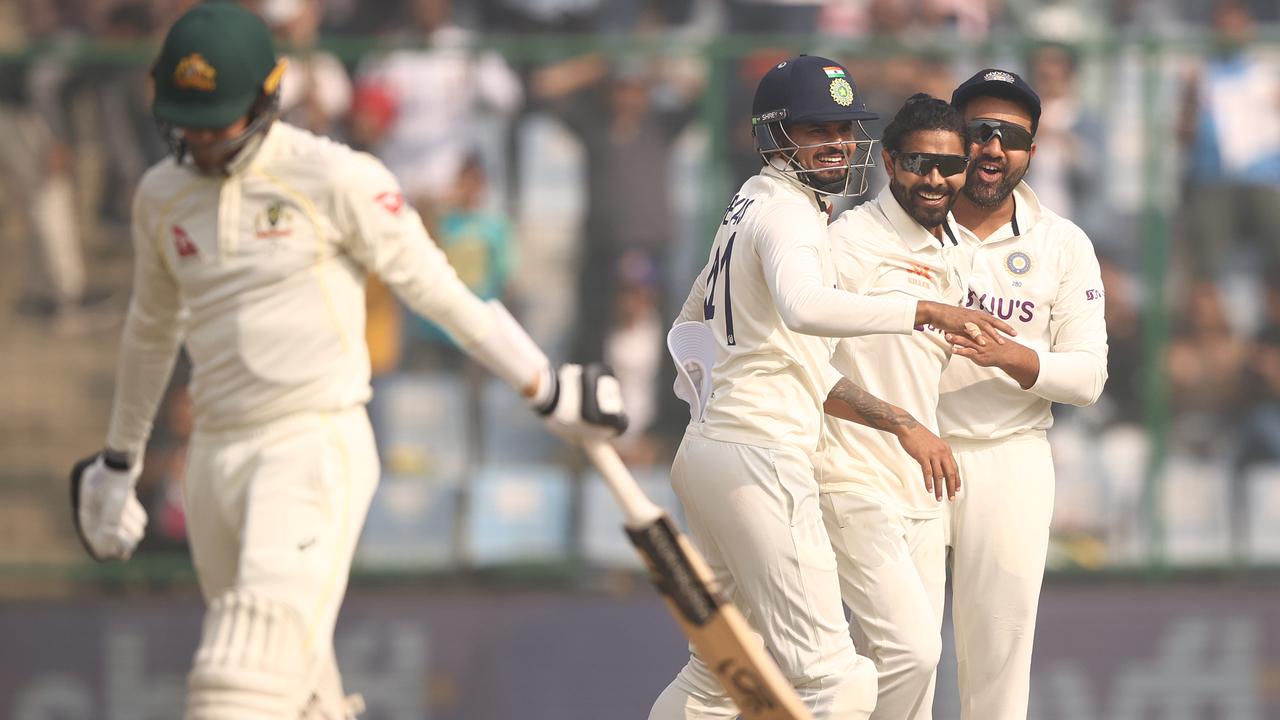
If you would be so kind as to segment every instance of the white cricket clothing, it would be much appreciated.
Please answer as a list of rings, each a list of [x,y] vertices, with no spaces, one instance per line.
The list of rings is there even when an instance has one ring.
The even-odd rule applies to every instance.
[[[1012,324],[1018,331],[1017,341],[1033,349],[1039,357],[1040,370],[1036,384],[1026,390],[999,368],[984,368],[967,361],[952,362],[943,375],[938,415],[943,437],[998,438],[1033,429],[1044,430],[1052,425],[1051,402],[1085,406],[1097,401],[1107,377],[1107,343],[1104,316],[1104,292],[1097,260],[1090,240],[1074,223],[1041,206],[1034,192],[1024,181],[1014,190],[1015,212],[1012,221],[984,240],[975,241],[973,271],[966,307],[979,307]]]
[[[945,524],[942,517],[907,518],[877,499],[854,492],[823,493],[821,499],[824,521],[836,555],[842,596],[850,609],[849,629],[856,648],[875,663],[878,677],[878,694],[873,720],[928,720],[932,715],[936,670],[941,652],[941,634],[946,578]]]
[[[1055,486],[1054,465],[1045,431],[1033,430],[997,440],[948,439],[965,484],[944,515],[952,567],[952,608],[959,681],[962,720],[1027,720],[1032,654],[1038,603],[1047,556]]]
[[[672,465],[671,481],[685,511],[690,536],[726,594],[739,609],[803,701],[819,720],[866,719],[876,703],[876,670],[870,661],[856,654],[848,632],[836,574],[836,558],[824,525],[808,453],[792,448],[766,448],[707,439],[689,428]],[[653,705],[649,720],[705,720],[738,717],[739,713],[727,693],[691,646],[691,659]]]
[[[715,333],[718,343],[712,394],[701,423],[692,426],[705,437],[766,447],[789,447],[814,452],[821,428],[822,404],[839,377],[830,364],[835,338],[876,333],[912,333],[916,306],[915,299],[863,297],[835,288],[836,279],[826,239],[827,215],[810,189],[768,166],[747,181],[730,202],[703,271],[698,276],[676,322],[704,319]]]
[[[133,226],[135,265],[133,295],[123,335],[108,447],[138,453],[144,444],[180,342],[184,342],[193,366],[191,385],[196,428],[213,431],[261,424],[296,413],[337,411],[364,404],[371,395],[363,284],[366,271],[375,272],[410,308],[443,326],[467,349],[488,335],[494,314],[463,285],[402,195],[392,175],[373,157],[277,121],[246,166],[229,177],[207,177],[167,159],[146,173],[135,196]]]
[[[902,297],[957,306],[965,298],[969,259],[959,235],[967,233],[948,216],[941,239],[934,236],[906,213],[887,186],[875,200],[845,212],[829,228],[831,249],[842,288],[871,297]],[[815,468],[823,492],[850,491],[876,498],[907,518],[937,517],[942,505],[925,489],[920,465],[903,449],[894,435],[827,415]],[[932,432],[937,432],[938,383],[950,357],[950,347],[939,330],[924,327],[908,335],[883,334],[839,340],[832,364],[843,375],[873,395],[903,408]]]
[[[824,526],[811,456],[819,439],[823,401],[839,377],[829,363],[835,341],[822,336],[847,336],[878,332],[911,333],[917,301],[904,298],[865,298],[838,289],[827,243],[827,213],[812,191],[768,166],[744,184],[728,206],[707,263],[686,300],[677,322],[703,320],[713,333],[716,347],[710,399],[700,421],[691,422],[672,466],[672,483],[686,511],[691,537],[802,698],[819,719],[866,718],[875,705],[875,671],[870,662],[856,654],[845,623],[834,554]],[[650,720],[704,720],[735,717],[735,707],[696,654],[654,703]]]
[[[352,559],[379,476],[379,463],[373,434],[363,406],[336,412],[301,413],[256,427],[218,432],[196,430],[190,441],[184,485],[187,533],[202,594],[208,603],[234,590],[284,603],[300,615],[309,650],[310,678],[317,686],[324,680],[319,674],[332,659],[333,629],[346,588]]]

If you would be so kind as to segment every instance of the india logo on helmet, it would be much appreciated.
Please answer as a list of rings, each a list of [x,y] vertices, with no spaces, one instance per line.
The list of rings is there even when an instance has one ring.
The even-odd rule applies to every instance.
[[[853,104],[854,100],[854,95],[853,90],[850,84],[846,79],[841,77],[832,80],[829,87],[830,94],[834,101],[842,106],[847,107]]]
[[[192,53],[183,58],[177,65],[173,74],[173,81],[178,88],[193,89],[210,92],[216,88],[216,71],[203,57],[200,53]]]

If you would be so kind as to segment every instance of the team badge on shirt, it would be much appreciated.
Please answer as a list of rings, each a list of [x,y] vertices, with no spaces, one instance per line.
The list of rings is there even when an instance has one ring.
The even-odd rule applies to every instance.
[[[274,201],[255,217],[255,233],[258,238],[263,239],[284,237],[292,234],[293,230],[291,226],[292,215],[283,201]]]
[[[853,104],[854,100],[854,95],[853,90],[849,82],[844,77],[838,77],[830,81],[829,91],[831,96],[836,103],[842,106],[847,107]]]
[[[1020,251],[1016,251],[1009,254],[1005,260],[1005,266],[1008,272],[1016,276],[1026,275],[1032,268],[1033,263],[1030,257],[1027,253]]]

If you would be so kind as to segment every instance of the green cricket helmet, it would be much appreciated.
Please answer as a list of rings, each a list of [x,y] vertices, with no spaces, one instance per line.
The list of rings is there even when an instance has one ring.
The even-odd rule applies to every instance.
[[[179,18],[167,33],[159,56],[152,69],[155,97],[152,112],[173,152],[181,162],[186,153],[180,129],[222,129],[247,116],[251,121],[245,131],[227,142],[228,149],[238,148],[264,133],[278,113],[280,83],[286,63],[276,57],[273,39],[266,25],[259,17],[235,2],[227,0],[210,0],[196,6]]]

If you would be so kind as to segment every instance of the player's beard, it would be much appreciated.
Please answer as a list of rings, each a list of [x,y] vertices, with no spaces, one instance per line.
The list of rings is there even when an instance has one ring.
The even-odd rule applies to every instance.
[[[827,193],[838,194],[844,192],[847,186],[850,172],[848,167],[827,169],[817,172],[808,173],[809,183],[814,188]]]
[[[1020,168],[1012,168],[1006,157],[1002,162],[988,156],[984,156],[970,161],[963,192],[974,205],[985,208],[993,208],[999,206],[1013,191],[1029,169],[1030,161]],[[978,168],[981,163],[1002,165],[1002,175],[996,183],[983,181],[978,178]]]
[[[890,182],[891,193],[909,216],[926,229],[932,229],[943,224],[956,199],[956,191],[949,185],[944,183],[940,186],[932,186],[922,181],[909,188],[895,180]],[[943,202],[937,207],[930,207],[921,204],[921,199],[915,194],[919,191],[944,194]]]

